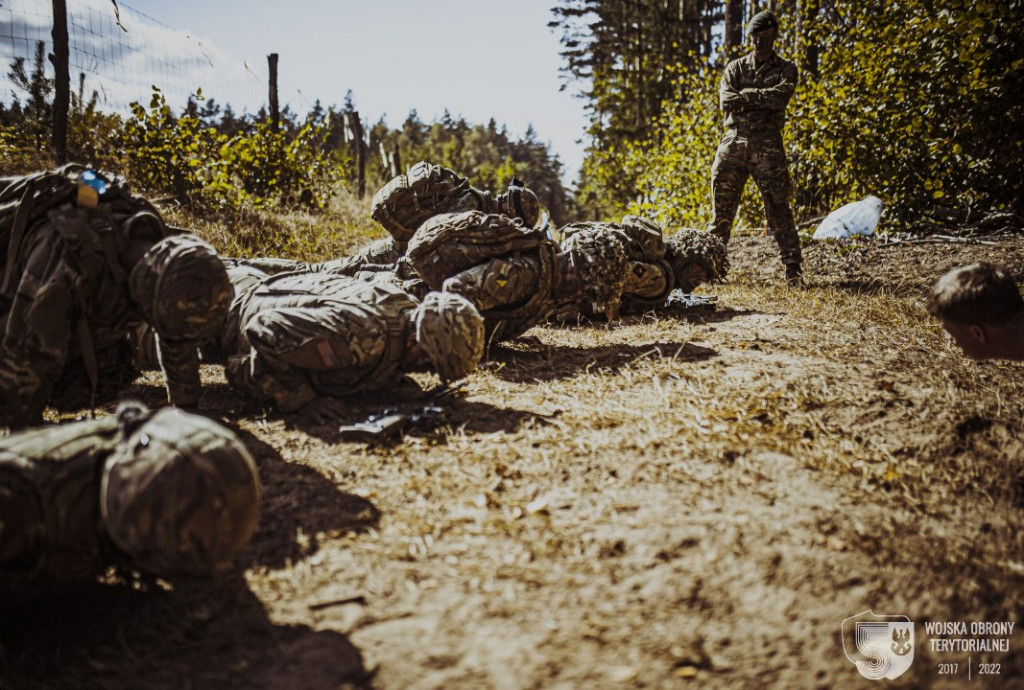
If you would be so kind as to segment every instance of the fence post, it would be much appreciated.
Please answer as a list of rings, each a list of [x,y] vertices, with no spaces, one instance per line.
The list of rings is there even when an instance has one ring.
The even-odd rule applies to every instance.
[[[53,24],[51,32],[53,43],[53,52],[49,57],[54,67],[55,80],[54,84],[53,121],[52,139],[57,159],[60,164],[67,162],[67,137],[70,94],[69,55],[69,37],[68,33],[66,0],[53,0]]]
[[[357,164],[357,190],[358,198],[361,199],[365,197],[365,175],[366,153],[367,146],[364,140],[364,134],[360,118],[358,111],[351,111],[348,113],[349,123],[349,128],[352,134],[353,140],[353,154]]]
[[[280,117],[278,95],[278,53],[272,53],[267,56],[269,71],[269,106],[272,131],[278,132],[280,125]]]

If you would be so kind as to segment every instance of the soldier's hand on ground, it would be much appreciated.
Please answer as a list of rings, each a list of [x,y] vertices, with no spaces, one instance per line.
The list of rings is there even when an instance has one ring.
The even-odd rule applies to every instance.
[[[300,408],[299,412],[303,417],[316,424],[336,423],[341,419],[349,412],[349,408],[345,403],[338,399],[329,397],[318,397]]]

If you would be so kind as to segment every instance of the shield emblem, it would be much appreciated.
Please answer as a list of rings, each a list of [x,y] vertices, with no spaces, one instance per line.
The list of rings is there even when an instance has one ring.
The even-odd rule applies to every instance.
[[[897,678],[907,671],[913,663],[915,642],[913,622],[903,615],[878,615],[869,610],[843,620],[842,628],[842,640],[845,655],[865,678],[876,680],[884,678],[891,680]]]

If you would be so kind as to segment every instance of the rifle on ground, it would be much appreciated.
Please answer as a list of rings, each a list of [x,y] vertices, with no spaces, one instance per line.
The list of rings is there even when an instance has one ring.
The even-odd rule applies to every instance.
[[[672,291],[666,299],[665,304],[670,307],[693,308],[711,306],[713,307],[717,305],[719,299],[717,295],[697,295],[690,293],[685,293],[677,289]]]
[[[374,445],[394,445],[400,442],[407,431],[414,430],[430,433],[448,420],[448,409],[444,404],[465,382],[465,378],[454,382],[440,384],[430,389],[418,398],[416,406],[411,409],[395,408],[388,408],[379,413],[370,414],[364,421],[339,427],[340,440],[348,442],[358,442]]]

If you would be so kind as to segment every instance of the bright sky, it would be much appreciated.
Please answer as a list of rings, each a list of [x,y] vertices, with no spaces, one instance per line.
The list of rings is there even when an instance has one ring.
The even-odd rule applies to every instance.
[[[389,125],[398,127],[413,108],[426,123],[441,116],[445,108],[472,123],[485,123],[492,117],[519,138],[532,123],[540,141],[547,142],[565,165],[567,181],[575,178],[583,157],[584,116],[582,99],[572,97],[573,87],[561,92],[559,36],[547,27],[553,0],[291,0],[131,0],[127,5],[171,27],[205,37],[224,52],[253,64],[266,64],[266,54],[279,53],[279,82],[302,92],[310,103],[292,103],[292,108],[303,115],[318,97],[324,105],[342,105],[347,90],[352,89],[356,106],[363,118],[374,122],[384,114]]]

